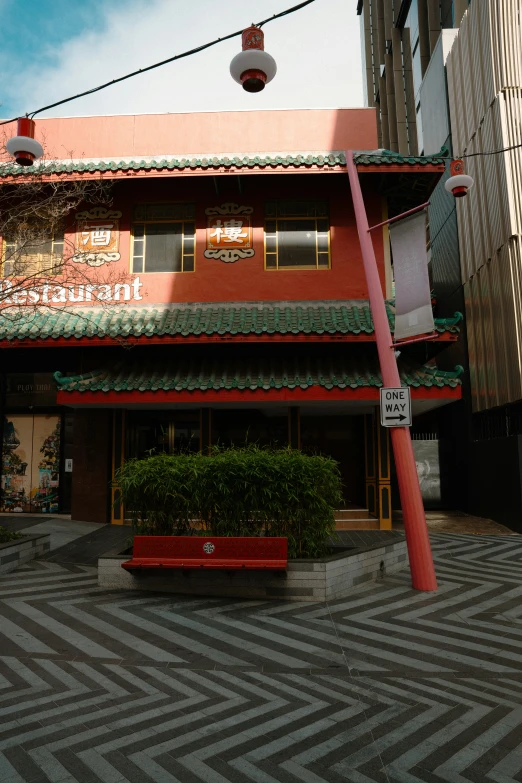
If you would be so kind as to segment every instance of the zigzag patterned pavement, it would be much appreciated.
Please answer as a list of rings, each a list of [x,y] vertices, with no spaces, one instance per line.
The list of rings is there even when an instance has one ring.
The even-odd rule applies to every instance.
[[[97,587],[95,568],[38,561],[0,579],[0,783],[294,783],[381,783],[522,781],[522,537],[432,536],[440,585],[437,595],[411,591],[407,571],[362,588],[351,597],[327,605],[197,598],[105,591]]]

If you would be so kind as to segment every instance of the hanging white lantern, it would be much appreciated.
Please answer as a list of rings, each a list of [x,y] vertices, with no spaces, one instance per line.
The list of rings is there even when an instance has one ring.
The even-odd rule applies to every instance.
[[[42,156],[44,152],[42,145],[34,138],[35,132],[35,121],[26,117],[18,119],[17,130],[18,135],[9,139],[6,144],[7,151],[15,158],[15,162],[20,165],[25,167],[32,166],[34,161]]]
[[[262,30],[254,25],[242,31],[242,52],[235,56],[230,65],[230,72],[233,78],[237,83],[242,84],[244,90],[255,93],[263,90],[266,84],[272,80],[276,74],[277,68],[274,58],[264,51],[264,34]]]
[[[473,186],[474,182],[473,178],[465,173],[464,162],[460,159],[452,160],[450,164],[450,171],[452,175],[445,183],[445,188],[448,193],[452,193],[455,198],[458,198],[466,196],[469,188]]]

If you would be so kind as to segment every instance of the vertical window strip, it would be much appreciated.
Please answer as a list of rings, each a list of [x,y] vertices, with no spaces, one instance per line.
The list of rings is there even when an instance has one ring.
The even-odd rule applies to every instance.
[[[330,227],[329,220],[329,211],[327,202],[320,200],[296,202],[292,201],[268,202],[265,206],[265,270],[294,270],[331,269]],[[281,233],[280,223],[288,220],[313,222],[315,226],[315,266],[306,264],[293,266],[289,265],[279,265],[279,237]]]
[[[132,273],[147,273],[146,261],[147,255],[147,225],[157,225],[163,223],[174,223],[181,226],[182,249],[181,254],[181,272],[195,272],[196,229],[194,205],[189,204],[185,205],[179,204],[180,214],[185,215],[186,219],[156,219],[152,216],[148,219],[150,212],[154,205],[141,205],[135,209],[135,214],[145,215],[143,222],[133,222],[132,267]],[[170,272],[174,273],[177,270],[171,269],[160,273]]]

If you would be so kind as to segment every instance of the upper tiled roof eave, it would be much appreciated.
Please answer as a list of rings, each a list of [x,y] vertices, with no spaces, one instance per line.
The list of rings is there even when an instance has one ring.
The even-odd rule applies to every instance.
[[[107,176],[136,172],[185,172],[214,173],[218,170],[293,170],[302,169],[325,170],[346,170],[346,162],[345,151],[274,152],[254,154],[235,153],[215,155],[209,154],[192,155],[185,157],[165,155],[147,156],[140,158],[112,158],[102,159],[92,158],[43,161],[33,166],[30,172],[25,168],[9,161],[0,164],[0,178],[21,178],[36,174],[40,176],[65,175],[88,175],[99,173]],[[380,166],[428,167],[444,165],[447,160],[443,149],[438,156],[417,157],[405,156],[385,150],[355,151],[355,161],[359,167]]]

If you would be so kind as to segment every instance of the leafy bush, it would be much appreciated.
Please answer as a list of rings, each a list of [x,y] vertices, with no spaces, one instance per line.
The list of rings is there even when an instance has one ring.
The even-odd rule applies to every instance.
[[[288,537],[289,557],[319,557],[327,554],[327,542],[335,527],[333,510],[341,505],[341,482],[337,462],[324,456],[307,456],[296,450],[273,450],[249,446],[236,449],[214,449],[212,456],[193,454],[151,456],[147,459],[127,461],[115,477],[127,510],[132,515],[135,531],[143,535],[181,535],[206,533],[217,536],[254,536],[267,535]]]
[[[7,543],[16,540],[24,538],[23,534],[16,532],[12,532],[1,526],[0,527],[0,544]]]

